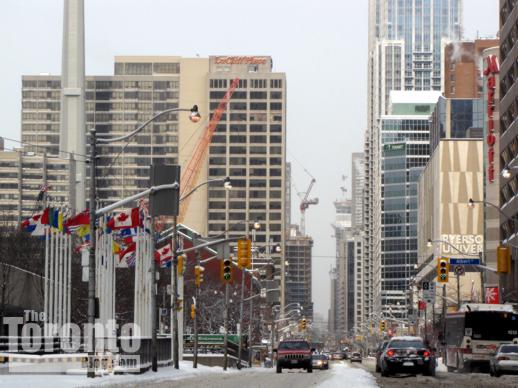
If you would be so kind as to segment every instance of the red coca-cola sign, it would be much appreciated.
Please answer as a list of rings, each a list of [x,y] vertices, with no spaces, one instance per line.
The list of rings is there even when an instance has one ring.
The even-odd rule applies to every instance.
[[[495,100],[496,80],[496,76],[499,72],[499,66],[498,59],[495,55],[491,55],[486,58],[487,66],[483,74],[487,77],[487,135],[486,139],[487,147],[487,179],[489,183],[493,183],[495,179],[495,150],[494,148],[496,143],[495,124],[494,118]]]

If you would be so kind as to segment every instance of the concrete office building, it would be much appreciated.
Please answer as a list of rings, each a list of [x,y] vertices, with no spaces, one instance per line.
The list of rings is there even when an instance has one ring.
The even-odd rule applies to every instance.
[[[297,225],[290,225],[289,232],[285,244],[285,259],[287,263],[286,290],[286,305],[293,303],[298,303],[303,307],[302,314],[306,319],[313,320],[312,283],[312,251],[313,241],[311,237],[301,235]]]
[[[223,187],[213,186],[209,187],[208,226],[208,235],[219,235],[224,232],[227,210],[231,227],[230,237],[243,236],[248,224],[258,221],[262,225],[255,238],[258,246],[266,246],[271,248],[278,244],[283,248],[285,235],[286,151],[286,78],[284,73],[272,72],[272,59],[268,57],[209,57],[209,106],[211,110],[215,108],[225,93],[233,79],[240,78],[239,85],[235,91],[225,113],[219,122],[210,147],[208,179],[231,177],[233,188],[230,192],[229,209],[225,208],[225,191]],[[280,272],[284,271],[284,262],[273,249],[268,249],[265,256],[255,258],[254,266],[262,266],[272,256]],[[275,278],[279,279],[279,272]]]
[[[442,91],[443,80],[444,44],[461,39],[462,23],[462,0],[433,0],[425,2],[404,2],[388,0],[369,0],[368,76],[368,115],[364,149],[365,155],[365,198],[364,202],[365,246],[365,262],[368,268],[374,268],[365,274],[371,283],[375,294],[372,306],[369,302],[366,307],[369,314],[375,311],[381,311],[380,284],[381,242],[381,186],[379,181],[381,156],[380,131],[380,117],[389,113],[390,92],[394,90],[427,90]]]
[[[477,258],[484,246],[484,210],[482,206],[471,208],[467,205],[469,198],[481,198],[484,190],[483,175],[483,139],[441,139],[419,180],[418,199],[418,267],[414,284],[419,287],[422,281],[436,281],[437,275],[436,259],[440,257],[455,258]],[[481,272],[477,267],[465,265],[466,274],[460,277],[460,302],[481,302]],[[446,293],[450,300],[457,301],[457,284],[453,265],[451,265]],[[436,301],[438,311],[442,305],[441,299]],[[428,239],[435,241],[430,248]],[[447,302],[455,307],[456,303]],[[449,243],[438,243],[443,240]],[[441,286],[437,284],[436,290]]]
[[[516,195],[518,191],[516,170],[512,168],[516,163],[516,158],[518,154],[518,102],[518,89],[516,85],[518,81],[518,37],[517,33],[518,25],[518,2],[507,0],[500,0],[500,70],[499,74],[500,86],[499,92],[500,97],[494,117],[495,135],[499,140],[499,149],[501,161],[500,170],[507,168],[511,173],[508,179],[500,179],[500,208],[510,219],[500,215],[500,229],[502,242],[518,246],[518,223],[511,221],[518,219],[518,199]],[[507,290],[504,300],[518,301],[518,248],[512,248],[512,272],[506,276]],[[498,123],[500,127],[498,132]]]
[[[99,136],[120,136],[134,130],[138,124],[148,120],[155,113],[174,107],[191,107],[197,103],[207,120],[207,97],[208,59],[176,57],[115,57],[115,74],[111,76],[86,76],[86,129],[95,127]],[[111,203],[141,191],[149,185],[149,164],[179,163],[183,166],[189,159],[196,141],[192,140],[193,133],[202,132],[204,124],[192,125],[186,112],[166,116],[150,125],[126,144],[111,144],[99,148],[100,158],[98,162],[98,196],[102,203]],[[61,76],[22,76],[22,141],[35,146],[26,148],[39,154],[45,149],[49,156],[57,156],[59,149],[59,135],[61,84]],[[192,209],[201,209],[197,212],[191,211],[184,222],[204,234],[207,230],[206,213],[206,190],[195,193],[190,205]],[[207,170],[203,167],[199,177],[200,182],[206,178]],[[84,163],[84,158],[76,160],[76,164]]]
[[[11,150],[3,150],[3,143],[0,152],[0,223],[12,226],[18,225],[20,221],[33,215],[39,209],[38,196],[44,184],[50,188],[48,198],[54,204],[68,204],[68,194],[69,176],[68,169],[69,161],[56,156],[52,157],[27,151],[22,148]]]
[[[449,99],[452,98],[473,99],[481,97],[483,88],[482,81],[482,74],[484,66],[482,53],[485,49],[498,46],[498,39],[478,39],[473,41],[452,42],[445,46],[444,61],[444,97]]]

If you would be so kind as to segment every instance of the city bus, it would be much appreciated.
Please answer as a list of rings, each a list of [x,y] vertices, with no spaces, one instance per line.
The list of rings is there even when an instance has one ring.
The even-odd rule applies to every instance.
[[[483,370],[489,370],[489,361],[501,343],[513,343],[518,344],[518,311],[508,304],[483,304],[469,303],[464,305],[456,312],[446,314],[445,331],[446,350],[444,361],[449,371],[471,372],[477,366]]]

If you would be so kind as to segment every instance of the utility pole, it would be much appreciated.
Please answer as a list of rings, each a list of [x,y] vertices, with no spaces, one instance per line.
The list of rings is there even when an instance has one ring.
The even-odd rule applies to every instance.
[[[178,300],[177,296],[178,290],[178,276],[177,272],[178,254],[177,252],[178,248],[177,218],[177,215],[173,215],[173,262],[172,264],[173,268],[173,273],[172,280],[173,284],[172,291],[172,311],[171,318],[173,331],[172,329],[173,338],[172,338],[174,366],[175,369],[179,369],[179,355],[178,320]]]
[[[199,291],[199,287],[195,278],[195,286],[194,293],[195,291],[194,302],[194,340],[193,363],[193,368],[197,368],[198,360],[198,326],[197,317],[198,313]],[[198,248],[195,252],[195,260],[196,258],[195,268],[197,268],[200,266],[200,251]],[[196,241],[193,241],[194,246]],[[196,275],[196,269],[195,270],[195,277]]]
[[[446,304],[446,284],[443,284],[442,291],[443,302],[442,305],[442,316],[443,322],[442,329],[443,335],[442,346],[443,344],[443,347],[446,342],[446,337],[445,339],[446,333],[446,309],[447,311]]]
[[[95,294],[96,286],[95,269],[96,261],[95,257],[96,253],[96,157],[96,131],[94,127],[90,131],[90,158],[89,162],[90,170],[90,187],[89,212],[90,234],[89,268],[88,295],[88,315],[89,333],[87,378],[95,378],[95,317],[96,311],[95,307],[96,301]]]
[[[460,273],[461,272],[457,271],[457,305],[457,310],[460,310]]]
[[[225,295],[224,318],[224,362],[223,369],[226,371],[228,367],[228,327],[229,305],[229,282],[230,281],[226,280],[225,285]],[[229,191],[227,188],[225,191],[225,211],[226,209],[225,218],[225,238],[228,239],[229,237]],[[223,260],[225,260],[228,254],[230,256],[230,251],[229,247],[228,242],[224,250],[224,255]],[[232,258],[229,256],[230,260]]]
[[[156,240],[154,224],[153,209],[151,209],[152,205],[154,201],[150,201],[150,234],[151,240],[150,253],[149,253],[151,262],[150,265],[151,287],[151,299],[150,303],[151,317],[151,331],[152,339],[151,343],[152,361],[152,371],[157,372],[158,365],[157,362],[157,326],[156,301],[157,293],[156,286],[157,288],[156,279],[156,264],[154,256],[155,252]]]
[[[249,343],[248,350],[249,352],[248,356],[249,366],[251,369],[252,365],[252,350],[251,352],[252,344],[252,337],[253,325],[252,321],[253,315],[253,287],[252,280],[251,278],[250,296],[250,300],[249,304],[250,308],[249,313],[249,318],[248,339],[248,345]]]

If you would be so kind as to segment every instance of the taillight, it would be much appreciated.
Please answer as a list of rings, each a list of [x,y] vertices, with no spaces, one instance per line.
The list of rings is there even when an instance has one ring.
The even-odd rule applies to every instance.
[[[425,350],[423,354],[425,358],[426,357],[429,357],[430,356],[430,352],[426,350]]]
[[[506,356],[500,356],[496,359],[500,361],[503,360],[510,360],[510,358]]]
[[[388,350],[387,351],[387,356],[389,357],[393,357],[395,353],[394,354],[394,350],[390,349]]]

